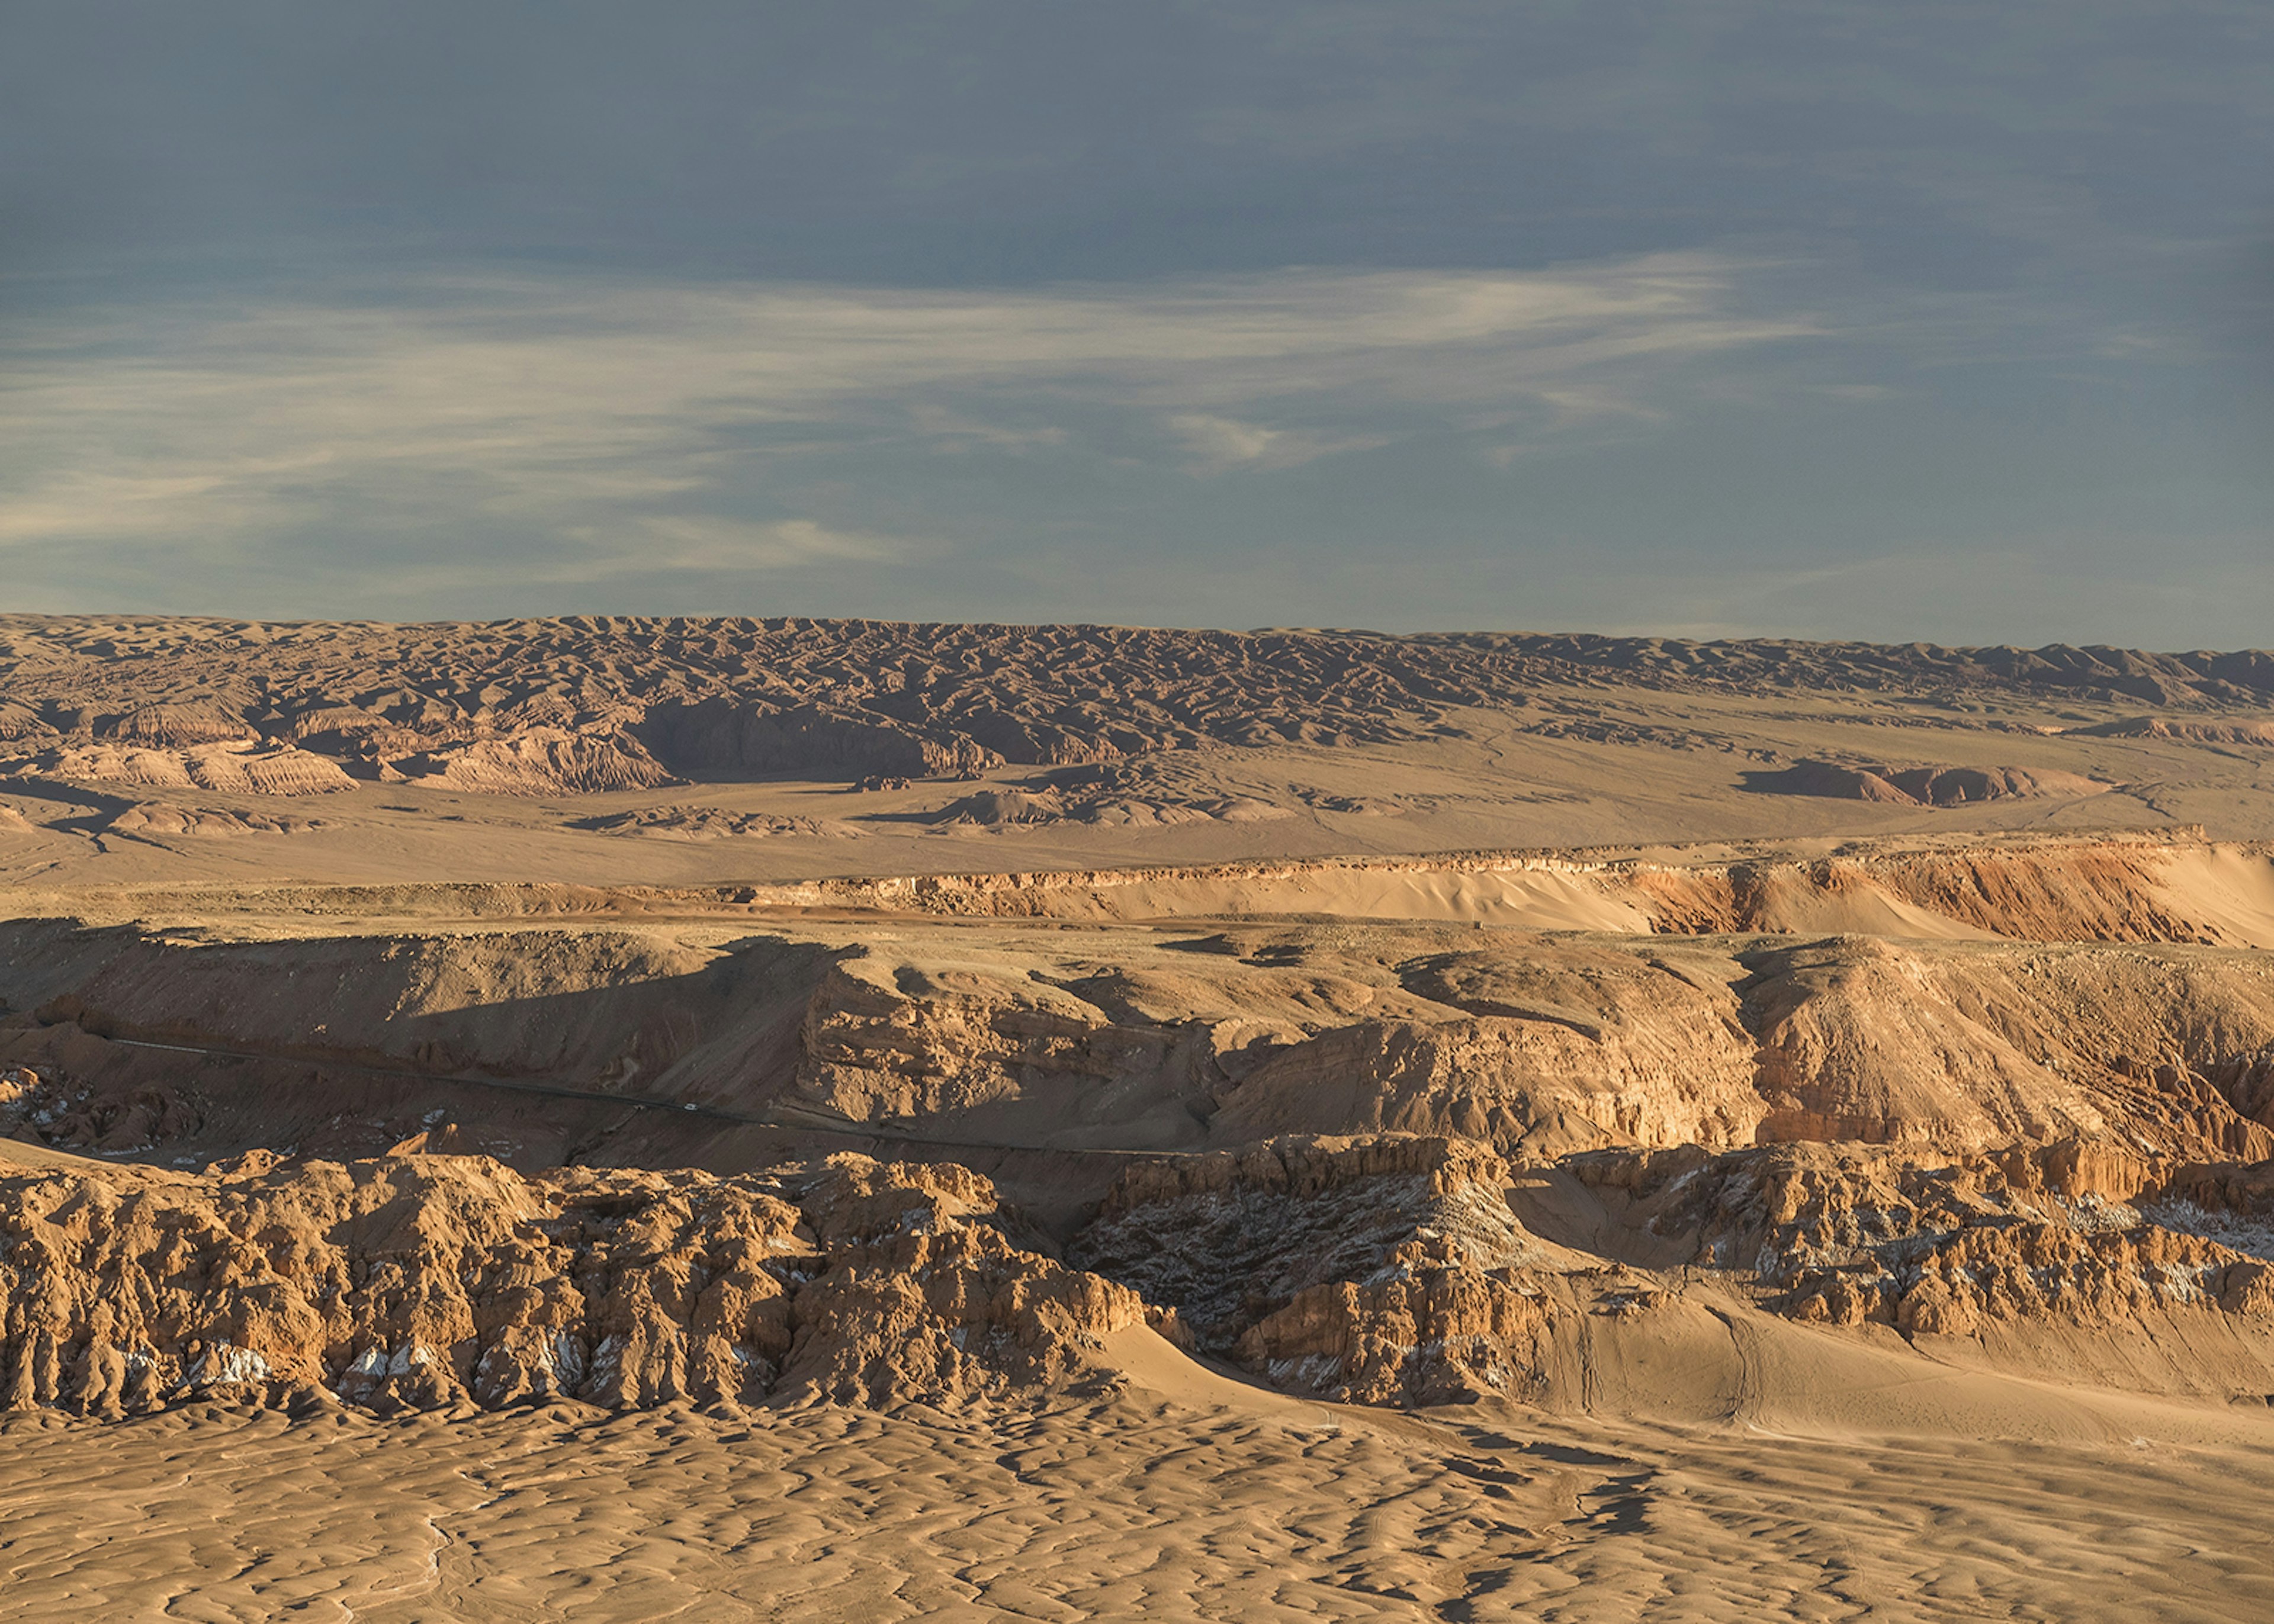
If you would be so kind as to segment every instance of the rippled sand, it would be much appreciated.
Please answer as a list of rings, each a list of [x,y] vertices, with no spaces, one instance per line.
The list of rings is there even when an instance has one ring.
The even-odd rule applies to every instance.
[[[0,1427],[0,1565],[8,1617],[27,1620],[516,1620],[1276,1619],[2264,1619],[2273,1615],[2274,1420],[2248,1412],[2062,1398],[2059,1420],[2012,1387],[2014,1435],[1986,1440],[1946,1430],[1893,1439],[1826,1426],[1807,1436],[1741,1427],[1603,1424],[1495,1407],[1415,1417],[1299,1403],[1205,1376],[1179,1383],[963,1415],[822,1409],[731,1419],[674,1410],[614,1417],[579,1409],[386,1422],[335,1410],[301,1417],[198,1408],[111,1426],[18,1416]]]

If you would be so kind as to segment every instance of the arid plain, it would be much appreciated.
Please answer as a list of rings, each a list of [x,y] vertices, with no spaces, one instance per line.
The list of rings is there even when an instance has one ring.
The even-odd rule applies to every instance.
[[[22,1619],[2266,1619],[2274,1601],[2274,655],[782,621],[590,620],[405,627],[0,617],[0,1611]]]

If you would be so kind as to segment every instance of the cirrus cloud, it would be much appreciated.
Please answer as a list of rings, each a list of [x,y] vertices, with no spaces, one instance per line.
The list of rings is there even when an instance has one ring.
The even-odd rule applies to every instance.
[[[1051,417],[1132,413],[1165,420],[1196,473],[1284,468],[1447,424],[1502,423],[1532,408],[1556,420],[1582,395],[1610,411],[1645,411],[1684,360],[1820,335],[1811,317],[1751,314],[1740,296],[1748,267],[1707,256],[1667,255],[1527,274],[1313,271],[1147,286],[957,292],[541,278],[429,279],[379,303],[343,298],[258,307],[185,304],[60,315],[19,331],[0,391],[0,545],[150,543],[223,548],[249,536],[346,523],[366,530],[510,525],[564,538],[552,579],[592,579],[611,534],[631,558],[675,537],[659,568],[785,569],[877,556],[812,541],[842,529],[768,500],[767,473],[812,450],[868,446],[1074,455],[1082,439]]]

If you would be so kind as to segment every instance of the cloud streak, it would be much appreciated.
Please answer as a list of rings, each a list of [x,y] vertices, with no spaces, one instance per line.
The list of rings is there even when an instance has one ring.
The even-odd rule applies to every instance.
[[[170,541],[192,550],[343,518],[367,530],[511,525],[565,539],[553,579],[600,579],[612,544],[666,569],[778,569],[877,560],[906,544],[856,536],[767,497],[767,470],[806,451],[877,446],[1067,457],[1095,449],[1061,418],[1165,422],[1197,474],[1283,468],[1427,429],[1534,414],[1548,433],[1584,400],[1593,412],[1649,415],[1686,362],[1823,335],[1820,321],[1749,310],[1743,265],[1706,255],[1666,255],[1528,274],[1314,271],[1146,286],[958,293],[545,278],[425,280],[375,304],[343,298],[260,307],[184,304],[56,316],[18,329],[0,369],[0,546]]]
[[[1292,467],[1347,451],[1367,449],[1389,443],[1389,437],[1381,435],[1326,435],[1296,429],[1278,428],[1207,413],[1174,413],[1167,418],[1167,426],[1188,449],[1188,471],[1204,477],[1239,470],[1263,470]]]

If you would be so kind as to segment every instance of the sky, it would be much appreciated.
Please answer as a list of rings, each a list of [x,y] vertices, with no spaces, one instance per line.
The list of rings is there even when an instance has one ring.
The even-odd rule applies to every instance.
[[[0,609],[406,620],[600,612],[1614,632],[2206,648],[2274,643],[2274,9],[2233,3],[1268,0],[831,4],[13,0],[0,69]]]

